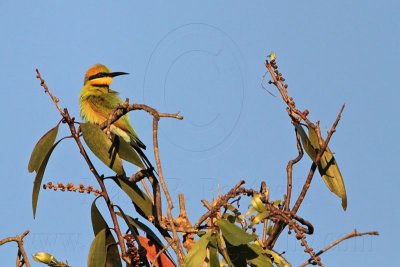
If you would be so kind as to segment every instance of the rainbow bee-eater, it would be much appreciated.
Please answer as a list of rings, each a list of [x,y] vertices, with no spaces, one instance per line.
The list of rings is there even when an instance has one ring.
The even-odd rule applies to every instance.
[[[125,72],[111,72],[111,70],[102,64],[95,64],[94,66],[90,67],[86,73],[84,80],[84,84],[80,96],[80,115],[85,121],[96,124],[101,124],[108,120],[115,107],[123,102],[116,91],[110,89],[110,85],[114,77],[129,74]],[[140,156],[142,162],[148,167],[152,166],[141,149],[145,149],[146,147],[136,133],[130,122],[128,114],[126,114],[119,119],[110,126],[111,133],[115,134],[131,145]],[[136,164],[140,167],[144,167],[139,164]]]

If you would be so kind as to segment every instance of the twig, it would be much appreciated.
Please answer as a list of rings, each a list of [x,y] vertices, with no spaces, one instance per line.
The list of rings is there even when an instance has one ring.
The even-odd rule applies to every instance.
[[[171,246],[174,241],[173,241],[171,242],[170,242],[165,246],[155,255],[154,260],[150,260],[150,267],[152,267],[156,266],[157,261],[160,256]]]
[[[263,225],[262,240],[262,244],[265,244],[266,242],[266,238],[268,227],[268,219],[264,219]]]
[[[206,213],[201,216],[195,224],[194,227],[197,228],[208,218],[213,214],[219,210],[222,206],[226,205],[228,200],[235,197],[236,196],[241,193],[243,192],[238,190],[240,189],[240,188],[245,182],[246,181],[242,180],[236,184],[228,193],[222,196],[218,197],[211,209],[209,209]]]
[[[127,180],[131,181],[129,182],[136,183],[140,181],[149,175],[148,174],[148,173],[146,169],[141,169],[138,171]]]
[[[174,118],[179,120],[183,120],[183,116],[181,116],[179,112],[175,113],[162,113],[153,108],[143,104],[129,104],[128,100],[127,98],[124,104],[120,104],[115,107],[113,111],[110,115],[107,121],[106,121],[99,125],[101,129],[104,129],[108,127],[115,122],[121,117],[131,111],[136,110],[142,110],[147,112],[155,118],[159,118],[158,119],[163,117],[168,118]]]
[[[359,233],[356,229],[344,236],[335,241],[323,249],[316,253],[316,256],[319,256],[330,249],[337,245],[345,240],[355,237],[358,237],[366,235],[379,235],[379,232],[375,231],[365,232]],[[301,267],[308,266],[306,265],[313,264],[313,260],[311,258],[301,264]]]
[[[23,266],[24,263],[27,266],[25,267],[29,267],[31,266],[23,244],[23,238],[27,235],[28,235],[30,231],[28,230],[27,230],[23,232],[21,236],[17,235],[14,237],[10,237],[0,240],[0,246],[6,243],[11,242],[16,242],[18,246],[18,251],[17,262],[17,266]],[[22,256],[22,260],[21,258],[20,256]]]
[[[267,72],[265,73],[264,74],[261,79],[261,85],[262,89],[263,89],[268,92],[271,96],[276,97],[278,96],[275,95],[267,89],[264,85],[264,81],[267,74]]]
[[[183,193],[179,193],[179,204],[180,210],[178,218],[174,221],[176,222],[178,226],[189,227],[191,227],[191,224],[188,218],[186,208],[184,195]],[[193,233],[182,233],[183,241],[183,246],[185,247],[186,251],[190,251],[190,249],[194,246],[195,242],[194,241],[195,234]]]
[[[173,235],[174,242],[173,242],[172,246],[174,250],[177,254],[178,260],[180,267],[183,263],[184,259],[184,253],[183,248],[178,235],[173,221],[174,221],[172,214],[172,210],[174,206],[164,179],[159,152],[158,139],[158,122],[160,118],[156,112],[153,116],[153,136],[154,152],[156,163],[158,173],[160,180],[161,186],[163,189],[168,205],[167,210],[167,214],[168,218],[171,223],[171,228]]]
[[[37,77],[40,81],[40,85],[44,88],[45,92],[46,93],[48,94],[56,106],[56,107],[59,111],[63,118],[65,115],[63,111],[59,105],[59,99],[52,94],[44,80],[41,75],[38,69],[36,67],[36,72],[37,74],[36,79]]]
[[[190,224],[190,222],[189,222],[186,209],[185,200],[183,193],[180,193],[179,196],[179,204],[180,210],[179,215],[178,217],[182,218],[187,221],[185,222],[188,224]]]
[[[297,144],[298,156],[295,158],[289,161],[287,165],[287,191],[285,201],[285,210],[289,212],[290,207],[290,203],[292,190],[292,179],[293,169],[293,165],[299,162],[302,158],[304,153],[301,144],[300,139],[300,135],[296,130],[296,138]]]
[[[203,199],[202,198],[201,203],[209,210],[211,210],[212,207],[211,206],[207,200]]]

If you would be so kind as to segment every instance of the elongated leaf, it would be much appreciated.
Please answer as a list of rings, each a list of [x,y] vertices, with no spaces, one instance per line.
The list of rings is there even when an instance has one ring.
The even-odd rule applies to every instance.
[[[105,220],[98,209],[95,203],[100,197],[99,195],[92,203],[91,208],[91,218],[93,231],[95,236],[102,230],[104,229],[108,229],[108,226]]]
[[[152,214],[153,209],[153,205],[151,201],[145,193],[135,184],[120,178],[113,179],[119,187],[129,196],[132,201],[134,205],[136,210],[146,218],[149,218],[153,213]]]
[[[229,266],[234,266],[234,265],[230,258],[228,251],[226,247],[226,243],[222,235],[218,234],[217,234],[216,238],[218,249],[218,250],[223,257],[222,260],[222,264],[227,264]],[[226,265],[222,265],[224,266]]]
[[[51,149],[56,139],[58,131],[59,125],[59,124],[53,128],[46,133],[46,134],[42,136],[35,146],[32,152],[29,162],[28,167],[28,171],[31,172],[35,171],[37,172],[46,156]]]
[[[139,156],[130,144],[128,143],[123,139],[116,135],[114,135],[112,143],[121,158],[141,168],[145,168],[145,167],[142,161]]]
[[[94,154],[106,165],[117,173],[118,176],[124,174],[124,168],[123,170],[122,162],[117,152],[113,146],[111,140],[109,140],[107,136],[97,125],[90,123],[81,123],[80,125],[83,137],[87,145]]]
[[[283,257],[272,250],[265,250],[267,253],[268,254],[272,256],[275,264],[278,266],[276,267],[291,267],[291,264],[286,261]]]
[[[213,233],[210,238],[210,241],[208,246],[209,252],[209,262],[208,267],[220,267],[220,264],[218,254],[218,253],[217,235],[214,233]]]
[[[235,224],[229,222],[229,221],[222,219],[220,219],[216,221],[217,226],[219,227],[222,232],[223,237],[231,244],[235,246],[241,245],[242,244],[246,244],[256,239],[256,236],[247,233],[241,228]]]
[[[341,198],[342,202],[342,206],[345,211],[347,207],[347,196],[345,187],[343,179],[336,161],[329,147],[327,147],[322,156],[319,164],[318,169],[322,178],[329,190]],[[299,124],[295,125],[295,127],[300,134],[303,147],[306,152],[314,162],[319,146],[318,137],[316,131],[310,127],[308,130],[308,137],[301,125]]]
[[[253,213],[257,211],[256,210],[252,205],[247,212],[246,211],[245,217],[247,217]]]
[[[229,257],[232,262],[232,266],[237,267],[247,266],[249,263],[251,266],[264,267],[273,267],[273,264],[269,256],[263,251],[261,247],[253,243],[244,245],[234,246],[227,241],[226,245]]]
[[[252,199],[251,202],[252,206],[259,212],[261,213],[266,211],[266,208],[263,202],[262,202],[260,194],[255,194]]]
[[[119,251],[114,237],[111,232],[105,220],[98,209],[96,205],[96,201],[99,197],[92,202],[91,209],[91,217],[94,234],[96,237],[101,231],[105,230],[106,239],[105,242],[104,247],[106,254],[106,267],[122,267]]]
[[[314,160],[316,156],[315,146],[312,145],[310,140],[303,128],[300,124],[296,124],[294,125],[297,131],[300,135],[302,144],[304,149],[311,159],[314,161]]]
[[[32,203],[33,215],[35,219],[38,199],[42,181],[47,164],[52,153],[55,148],[61,141],[62,140],[60,140],[55,143],[47,153],[42,161],[40,166],[37,171],[37,174],[35,178],[32,195]]]
[[[259,267],[273,267],[273,264],[269,256],[265,253],[261,247],[255,244],[248,244],[249,249],[253,251],[257,256],[254,258],[248,258],[248,261],[251,265]]]
[[[106,262],[106,228],[105,228],[101,230],[100,230],[95,237],[92,243],[89,251],[88,258],[87,266],[90,267],[104,267]]]
[[[249,226],[249,227],[253,227],[256,224],[260,222],[264,219],[268,217],[269,215],[268,211],[263,211],[265,212],[258,213],[251,222]]]
[[[237,267],[248,266],[247,263],[247,259],[253,259],[257,257],[257,254],[250,250],[248,246],[246,245],[241,245],[235,246],[226,241],[225,243],[226,245],[227,252],[231,261],[231,265],[228,266]]]
[[[347,196],[343,178],[340,171],[336,161],[331,150],[327,147],[322,156],[318,168],[319,172],[328,188],[332,192],[342,199],[342,206],[345,211],[347,207]],[[309,128],[309,139],[313,147],[319,149],[318,137],[314,129]]]
[[[322,157],[320,166],[318,166],[319,172],[320,172],[325,183],[329,189],[331,184],[332,190],[331,191],[341,198],[342,202],[342,206],[345,211],[347,207],[347,196],[344,181],[339,168],[335,159],[332,152],[327,148]]]
[[[210,241],[211,233],[212,232],[208,232],[202,236],[190,250],[185,259],[184,264],[185,267],[199,267],[204,261],[206,257],[207,249],[207,247]]]
[[[128,215],[125,215],[127,218],[130,224],[139,229],[145,232],[149,238],[159,246],[164,248],[164,244],[163,243],[154,232],[152,229],[151,229],[146,225],[139,221],[139,220]],[[117,215],[123,218],[122,214],[120,212],[116,212]]]

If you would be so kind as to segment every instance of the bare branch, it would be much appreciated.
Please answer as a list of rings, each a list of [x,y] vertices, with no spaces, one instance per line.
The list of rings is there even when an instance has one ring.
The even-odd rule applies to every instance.
[[[154,260],[151,261],[150,266],[151,267],[152,267],[156,266],[158,259],[171,245],[173,241],[171,242],[170,242],[165,246],[155,255]]]
[[[293,169],[293,165],[299,162],[302,158],[304,153],[301,145],[299,133],[296,130],[296,138],[297,144],[298,156],[295,158],[289,161],[287,165],[287,191],[285,201],[285,210],[289,212],[290,206],[291,195],[292,189],[292,181]]]
[[[117,105],[114,109],[112,113],[110,115],[107,121],[103,122],[100,126],[101,129],[109,128],[111,124],[115,122],[121,117],[131,111],[136,110],[144,110],[155,118],[174,118],[179,120],[183,120],[183,116],[180,115],[179,112],[175,113],[162,113],[153,108],[143,104],[129,104],[129,99],[126,99],[125,103]]]
[[[247,192],[244,190],[239,190],[244,188],[240,188],[245,182],[246,181],[242,180],[236,184],[228,193],[222,196],[218,197],[218,198],[214,203],[214,204],[211,208],[211,209],[201,216],[195,224],[194,227],[197,228],[208,218],[213,214],[218,211],[219,211],[222,206],[227,205],[229,199],[236,197],[238,195]]]
[[[25,230],[22,235],[17,235],[14,237],[10,237],[0,240],[0,246],[6,243],[11,242],[16,242],[18,246],[18,251],[17,262],[18,266],[22,266],[24,264],[27,266],[25,267],[29,267],[31,266],[23,244],[23,238],[27,235],[28,235],[30,231],[29,230]],[[22,255],[22,259],[21,257]]]
[[[158,139],[158,124],[159,118],[156,113],[153,118],[153,136],[154,152],[156,163],[158,174],[160,179],[161,187],[162,187],[167,200],[168,205],[167,210],[167,215],[170,222],[171,229],[173,234],[174,242],[172,246],[177,254],[179,263],[181,265],[183,264],[184,256],[184,252],[178,235],[173,222],[174,220],[172,214],[172,209],[174,208],[173,203],[164,179],[159,152]]]
[[[375,231],[365,232],[359,233],[355,228],[353,231],[346,235],[340,238],[329,245],[317,253],[316,252],[316,256],[319,256],[330,249],[342,242],[346,240],[354,237],[358,237],[366,235],[379,235],[379,232]],[[304,267],[310,264],[313,264],[313,259],[308,259],[308,260],[301,264],[301,267]]]

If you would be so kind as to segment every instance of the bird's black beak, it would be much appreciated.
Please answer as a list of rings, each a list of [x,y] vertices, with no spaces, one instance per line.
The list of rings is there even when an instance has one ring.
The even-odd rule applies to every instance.
[[[122,75],[127,75],[130,73],[122,72],[113,72],[109,74],[109,77],[114,77]]]

